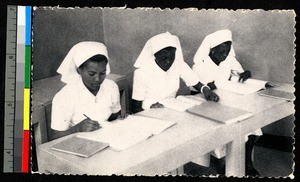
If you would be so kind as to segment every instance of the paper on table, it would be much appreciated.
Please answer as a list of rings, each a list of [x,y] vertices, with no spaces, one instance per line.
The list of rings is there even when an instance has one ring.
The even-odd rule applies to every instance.
[[[276,85],[270,83],[267,81],[260,80],[254,79],[248,79],[242,83],[243,82],[238,82],[239,77],[235,76],[232,76],[230,81],[228,81],[225,83],[219,84],[218,87],[220,89],[236,93],[244,95],[251,94],[263,89],[266,89],[266,85],[272,87]]]
[[[186,111],[188,109],[196,105],[200,105],[203,101],[200,97],[190,96],[178,96],[175,98],[167,98],[159,102],[162,104],[166,107],[180,112]]]
[[[77,137],[109,143],[109,146],[116,150],[124,150],[142,141],[147,139],[153,135],[159,134],[176,123],[174,122],[157,119],[147,117],[130,115],[123,120],[121,120],[106,125],[102,128],[96,131],[90,132],[81,133],[77,134]]]
[[[175,98],[180,100],[181,101],[182,101],[196,105],[199,105],[206,101],[205,99],[198,96],[192,95],[180,95]]]

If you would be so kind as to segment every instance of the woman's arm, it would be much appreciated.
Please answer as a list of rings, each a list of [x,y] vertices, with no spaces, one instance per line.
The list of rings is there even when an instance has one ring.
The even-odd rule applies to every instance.
[[[138,112],[143,111],[142,105],[143,101],[139,101],[134,99],[132,99],[132,112],[133,114]]]
[[[203,93],[205,96],[206,100],[211,101],[215,101],[216,103],[219,99],[219,96],[215,93],[212,91],[211,90],[209,87],[204,85],[200,82],[197,83],[197,84],[193,86],[196,89],[201,93]]]
[[[108,121],[112,121],[115,120],[121,115],[121,111],[120,111],[116,113],[112,113],[110,117],[109,116]]]
[[[100,125],[98,122],[87,118],[76,125],[72,127],[67,130],[63,131],[53,130],[52,128],[51,139],[51,140],[55,139],[72,134],[78,132],[88,132],[96,130],[102,127]]]

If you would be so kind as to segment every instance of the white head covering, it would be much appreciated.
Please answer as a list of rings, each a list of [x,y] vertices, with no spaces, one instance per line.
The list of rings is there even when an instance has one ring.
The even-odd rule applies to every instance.
[[[209,57],[210,50],[218,45],[227,41],[232,41],[232,34],[230,30],[226,29],[222,30],[219,30],[213,33],[206,36],[202,42],[194,57],[194,62],[195,64],[199,64],[205,60],[208,60],[205,58]],[[231,49],[227,57],[231,57],[229,56],[235,57],[235,53],[232,45],[231,44]]]
[[[135,68],[147,67],[154,63],[155,58],[154,54],[162,49],[170,46],[176,48],[175,59],[173,64],[178,61],[184,61],[183,58],[182,51],[179,39],[178,37],[168,32],[166,32],[154,36],[147,41],[144,47],[136,61],[134,65]]]
[[[77,71],[77,68],[90,58],[98,54],[103,55],[109,60],[106,46],[103,44],[98,42],[88,41],[84,41],[86,42],[81,42],[73,46],[57,70],[57,72],[61,74],[62,76],[61,81],[67,84],[75,84],[80,79],[80,75]],[[110,68],[109,63],[107,63],[106,68],[106,74],[110,74]]]

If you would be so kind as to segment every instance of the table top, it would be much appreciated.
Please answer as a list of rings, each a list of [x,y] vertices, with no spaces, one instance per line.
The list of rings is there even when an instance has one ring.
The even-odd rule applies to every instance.
[[[246,120],[237,123],[229,124],[222,124],[184,112],[179,112],[165,108],[157,109],[152,109],[138,113],[138,115],[146,116],[175,121],[177,124],[160,134],[138,144],[126,150],[119,152],[113,150],[109,148],[100,152],[89,158],[83,158],[51,150],[51,146],[73,135],[67,136],[38,146],[38,160],[52,159],[56,158],[58,160],[46,160],[50,171],[54,171],[58,173],[87,174],[99,174],[103,175],[118,174],[134,175],[135,174],[152,175],[161,174],[172,170],[190,161],[200,155],[202,155],[235,139],[253,131],[294,113],[294,103],[283,100],[265,97],[260,96],[256,93],[244,96],[220,90],[215,91],[220,97],[220,103],[226,105],[240,108],[253,113],[255,115]],[[275,89],[293,92],[293,87],[290,85],[283,85]]]

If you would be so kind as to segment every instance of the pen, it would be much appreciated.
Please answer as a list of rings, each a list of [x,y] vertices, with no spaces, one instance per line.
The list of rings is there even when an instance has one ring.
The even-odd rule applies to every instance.
[[[82,114],[88,119],[91,120],[90,117],[89,118],[86,114]]]
[[[83,114],[87,119],[92,120],[92,119],[85,114]],[[101,122],[102,125],[105,125],[107,123]],[[97,121],[97,124],[100,125],[99,121]]]

